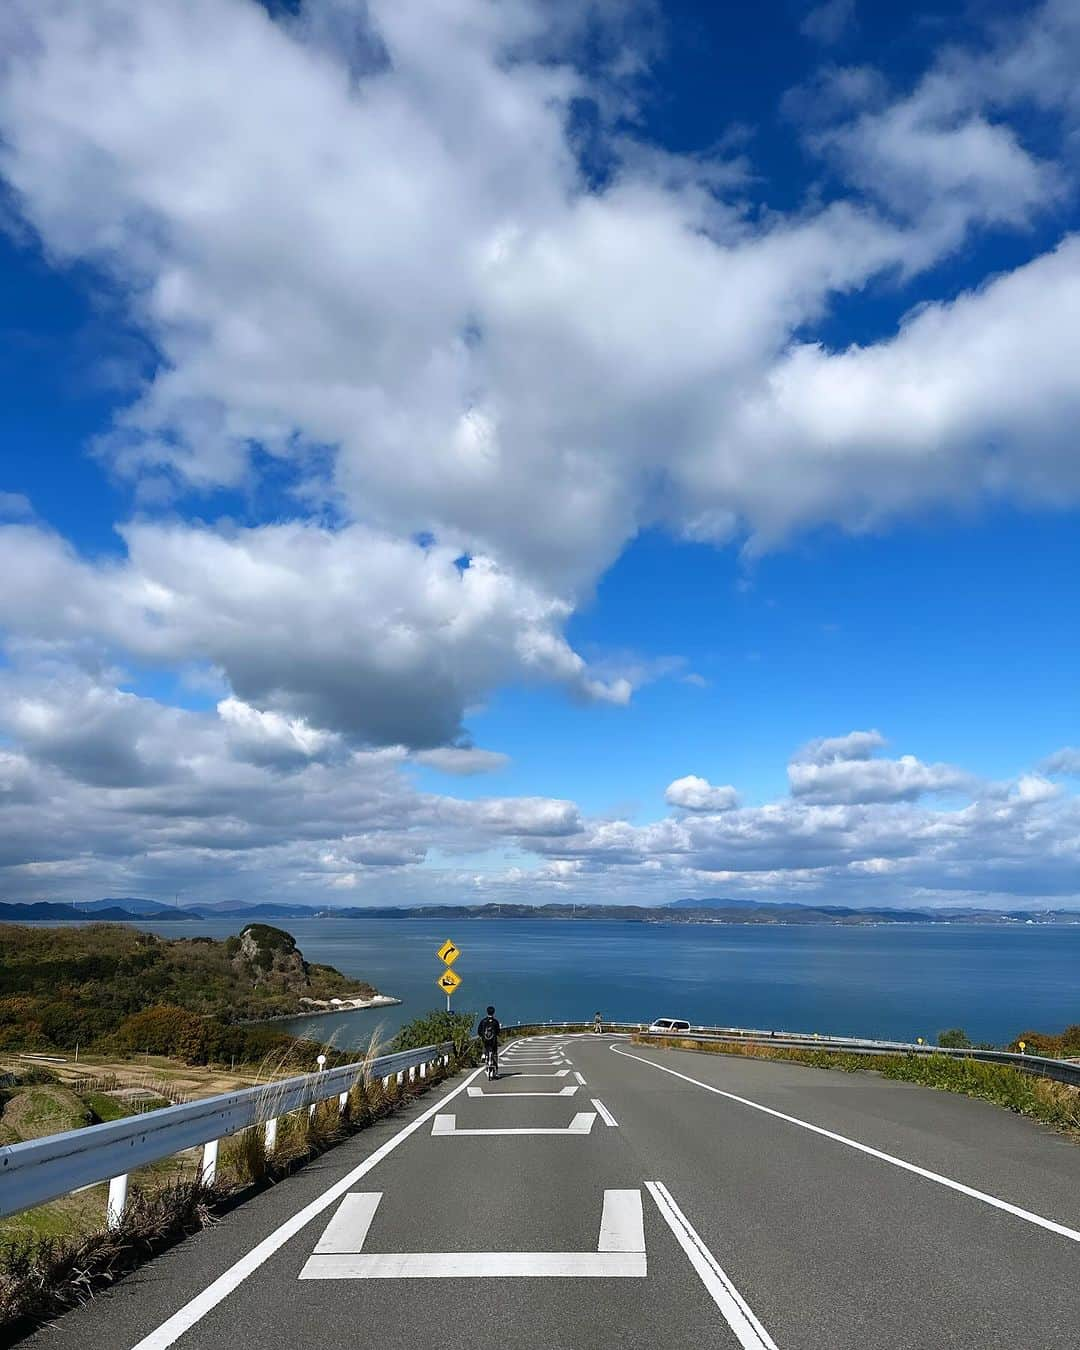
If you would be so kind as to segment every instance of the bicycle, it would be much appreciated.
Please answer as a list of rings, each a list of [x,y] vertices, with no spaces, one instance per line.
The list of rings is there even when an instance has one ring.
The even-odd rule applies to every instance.
[[[493,1045],[484,1048],[484,1063],[486,1067],[488,1081],[498,1079],[498,1050],[497,1045]]]

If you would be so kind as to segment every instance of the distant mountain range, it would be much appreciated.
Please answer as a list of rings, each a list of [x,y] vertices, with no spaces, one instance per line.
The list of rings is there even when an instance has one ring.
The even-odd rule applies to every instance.
[[[658,907],[551,904],[424,905],[408,907],[330,908],[298,904],[216,902],[177,906],[154,900],[127,897],[75,902],[0,903],[0,922],[97,920],[119,922],[147,920],[200,922],[206,919],[268,920],[278,922],[292,918],[350,919],[381,918],[462,918],[582,919],[663,924],[693,923],[834,925],[859,926],[898,923],[1080,923],[1080,911],[1060,909],[1003,911],[973,907],[926,910],[777,903],[726,898],[683,898]]]

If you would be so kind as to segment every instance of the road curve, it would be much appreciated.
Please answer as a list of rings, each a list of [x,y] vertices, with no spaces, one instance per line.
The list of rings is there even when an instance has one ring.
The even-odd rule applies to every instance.
[[[558,1035],[508,1048],[497,1084],[473,1074],[440,1088],[398,1116],[358,1135],[23,1344],[55,1350],[350,1350],[368,1342],[392,1350],[435,1344],[447,1350],[600,1350],[718,1347],[748,1350],[1076,1350],[1080,1337],[1080,1148],[992,1105],[862,1074],[635,1046],[620,1038]]]

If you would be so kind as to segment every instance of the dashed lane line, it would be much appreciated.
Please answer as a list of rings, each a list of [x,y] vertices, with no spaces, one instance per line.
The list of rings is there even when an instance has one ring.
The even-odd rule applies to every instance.
[[[681,1079],[702,1089],[851,1148],[866,1155],[976,1200],[1071,1241],[1080,1243],[1080,1232],[945,1176],[830,1130],[735,1094],[720,1089],[665,1066],[611,1046],[612,1053],[628,1058]]]
[[[606,1125],[610,1127],[617,1127],[618,1123],[610,1111],[606,1108],[602,1102],[597,1099],[592,1099],[592,1104],[600,1115]]]

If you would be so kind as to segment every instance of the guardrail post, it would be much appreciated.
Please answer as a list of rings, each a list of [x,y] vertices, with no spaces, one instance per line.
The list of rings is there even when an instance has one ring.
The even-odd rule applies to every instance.
[[[110,1179],[107,1204],[106,1227],[110,1230],[114,1230],[120,1227],[126,1206],[128,1183],[128,1173],[123,1175]]]
[[[419,1066],[419,1075],[421,1079],[425,1079],[427,1072],[427,1066],[425,1062]]]
[[[317,1057],[318,1073],[321,1074],[325,1071],[325,1067],[327,1060],[326,1054],[321,1054]],[[312,1102],[309,1108],[309,1120],[313,1120],[316,1112],[317,1102]]]
[[[339,1112],[344,1114],[348,1101],[348,1091],[345,1092],[341,1092],[338,1097],[339,1105]]]
[[[204,1145],[199,1179],[203,1186],[211,1186],[215,1183],[218,1157],[219,1140],[211,1140]]]
[[[415,1067],[410,1067],[408,1071],[408,1081],[411,1083],[415,1081],[416,1073]]]
[[[277,1135],[278,1121],[276,1117],[265,1122],[264,1133],[264,1150],[267,1155],[271,1154],[275,1151],[277,1144]]]

